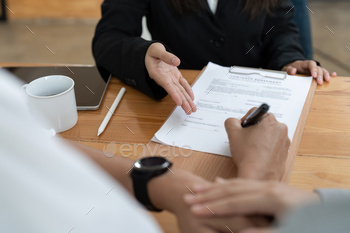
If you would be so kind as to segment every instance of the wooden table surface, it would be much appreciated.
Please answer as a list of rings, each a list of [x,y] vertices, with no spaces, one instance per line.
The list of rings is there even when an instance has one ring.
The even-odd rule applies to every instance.
[[[312,190],[318,187],[323,188],[337,187],[350,189],[350,78],[346,77],[332,78],[331,82],[317,87],[310,109],[290,180],[290,185],[308,190]],[[100,137],[96,136],[98,128],[108,110],[106,106],[110,106],[121,87],[125,85],[113,77],[109,86],[105,97],[99,110],[95,111],[80,111],[78,123],[74,128],[61,134],[65,138],[86,144],[116,155],[124,154],[124,156],[135,160],[145,149],[144,145],[148,143],[172,111],[175,105],[169,96],[160,101],[155,101],[130,87],[126,86],[127,91],[105,131]],[[158,214],[153,214],[166,232],[178,232],[175,218],[170,214],[166,212]],[[220,162],[232,165],[227,157],[210,155],[212,156],[200,160],[203,164],[210,163],[215,159]],[[183,74],[191,84],[200,71],[182,70]],[[197,166],[192,172],[210,179],[214,176],[207,174]],[[192,165],[185,166],[182,158],[177,158],[177,162],[185,169]],[[217,175],[228,176],[217,171]],[[197,160],[193,159],[189,163]]]
[[[332,78],[331,82],[317,87],[311,106],[295,161],[290,180],[290,185],[307,190],[311,190],[315,188],[329,188],[334,187],[350,189],[350,78],[345,77]],[[174,109],[175,105],[169,96],[160,101],[155,101],[136,90],[125,85],[115,78],[112,78],[100,107],[97,111],[78,111],[78,124],[74,128],[60,134],[64,138],[82,143],[105,151],[106,156],[123,156],[134,160],[148,150],[147,145],[153,136]],[[97,138],[97,130],[119,91],[122,86],[126,87],[126,93],[103,133]],[[175,218],[167,212],[153,214],[157,219],[165,232],[178,232]],[[203,157],[200,162],[204,164],[216,163],[229,168],[234,166],[228,157],[211,155]],[[220,170],[215,174],[208,175],[199,165],[192,172],[210,179],[218,175],[225,177],[233,174],[222,174]],[[200,71],[190,70],[182,70],[183,74],[191,84]],[[180,156],[175,159],[181,168],[188,169],[192,165],[185,165],[186,156]],[[196,162],[192,158],[189,163]],[[11,64],[0,64],[4,66]]]

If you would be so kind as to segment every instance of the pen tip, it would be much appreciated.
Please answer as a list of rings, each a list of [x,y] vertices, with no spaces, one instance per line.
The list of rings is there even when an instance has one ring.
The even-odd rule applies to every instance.
[[[98,132],[97,135],[98,136],[102,133],[100,132]]]

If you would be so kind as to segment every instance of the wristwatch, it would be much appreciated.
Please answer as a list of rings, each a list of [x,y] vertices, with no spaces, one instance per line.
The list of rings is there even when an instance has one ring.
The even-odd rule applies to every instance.
[[[155,177],[163,174],[168,171],[172,164],[170,161],[165,158],[158,156],[152,157],[146,157],[136,161],[133,167],[131,172],[131,176],[133,181],[133,187],[135,196],[139,202],[143,204],[148,210],[153,211],[160,212],[162,210],[155,207],[151,202],[149,198],[147,186],[148,181]]]

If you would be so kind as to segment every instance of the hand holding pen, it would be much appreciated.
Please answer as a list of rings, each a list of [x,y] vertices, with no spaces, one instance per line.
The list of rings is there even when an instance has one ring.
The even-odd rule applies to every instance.
[[[273,114],[266,114],[268,107],[264,104],[258,108],[250,110],[242,119],[232,118],[228,118],[225,122],[225,128],[228,135],[230,150],[233,161],[237,168],[237,176],[241,178],[273,180],[280,180],[284,172],[290,141],[288,137],[288,129],[286,125],[277,121]]]
[[[263,119],[263,115],[269,110],[269,105],[263,103],[260,107],[256,109],[248,115],[244,121],[242,122],[242,126],[243,128],[248,127],[252,125],[256,124]]]

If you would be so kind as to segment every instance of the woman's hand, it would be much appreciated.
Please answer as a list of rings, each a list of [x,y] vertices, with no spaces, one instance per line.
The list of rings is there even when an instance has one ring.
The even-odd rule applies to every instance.
[[[184,196],[185,202],[191,206],[191,210],[195,215],[208,218],[211,217],[248,216],[256,215],[261,216],[271,216],[278,220],[283,216],[283,214],[300,205],[310,202],[319,202],[320,200],[318,194],[311,192],[301,190],[291,187],[286,184],[269,181],[259,181],[244,179],[235,179],[225,180],[218,177],[215,183],[207,185],[200,184],[193,187],[194,196],[188,194]]]
[[[225,121],[225,126],[229,141],[232,158],[237,168],[237,176],[240,178],[248,178],[262,180],[279,180],[282,178],[285,168],[285,162],[287,158],[290,141],[288,137],[288,130],[286,125],[278,122],[272,114],[265,114],[260,123],[246,128],[242,128],[241,124],[244,120],[254,109],[253,107],[241,120],[234,118],[230,118]]]
[[[166,51],[165,47],[160,43],[153,43],[148,49],[145,58],[145,65],[150,76],[159,86],[163,87],[166,91],[172,98],[177,105],[182,107],[186,114],[190,114],[196,111],[196,107],[193,101],[194,99],[194,95],[192,90],[186,79],[182,75],[178,68],[176,67],[180,65],[180,59],[174,55]]]
[[[307,60],[303,61],[296,61],[286,65],[281,69],[286,72],[290,75],[301,74],[310,75],[314,78],[315,78],[318,84],[321,85],[323,84],[323,80],[327,82],[331,81],[330,80],[330,77],[336,77],[338,73],[334,72],[333,71],[330,75],[329,73],[326,69],[319,66],[317,66],[316,62],[312,60]]]

